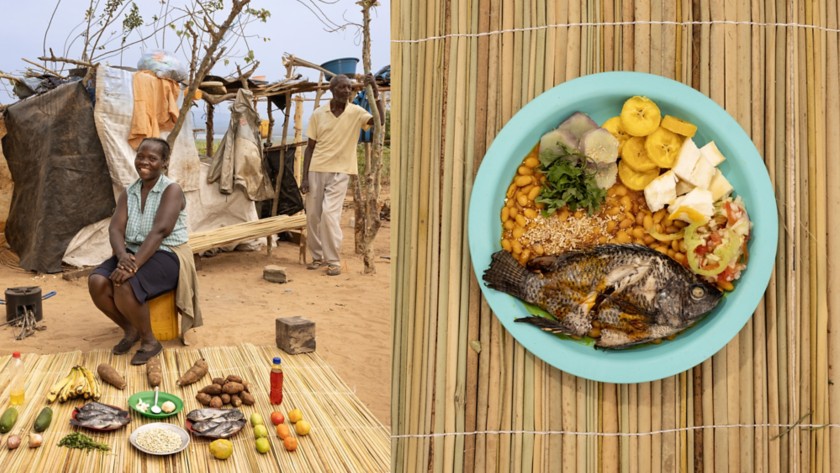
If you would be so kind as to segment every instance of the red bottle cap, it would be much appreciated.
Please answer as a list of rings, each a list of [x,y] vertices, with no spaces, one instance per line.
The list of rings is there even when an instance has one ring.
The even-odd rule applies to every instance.
[[[15,358],[19,358],[21,357],[20,352],[13,352],[12,357]]]

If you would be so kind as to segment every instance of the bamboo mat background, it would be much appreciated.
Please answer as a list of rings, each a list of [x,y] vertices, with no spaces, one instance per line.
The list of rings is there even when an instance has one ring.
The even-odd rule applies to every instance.
[[[162,352],[163,381],[160,390],[182,397],[185,409],[177,415],[160,421],[184,427],[187,412],[200,407],[194,395],[214,377],[237,374],[250,383],[256,399],[256,405],[239,407],[248,419],[253,412],[259,412],[270,426],[269,414],[278,408],[285,413],[298,407],[312,426],[311,434],[298,438],[298,449],[293,452],[287,452],[271,427],[269,432],[270,450],[266,455],[257,453],[251,422],[232,438],[235,453],[225,461],[215,460],[209,452],[209,441],[192,435],[190,445],[182,452],[168,456],[145,455],[131,446],[127,438],[135,428],[155,421],[131,411],[131,421],[125,428],[109,433],[99,433],[81,429],[85,434],[111,447],[111,452],[85,451],[56,446],[59,440],[75,429],[69,423],[73,408],[84,403],[80,400],[72,400],[62,404],[56,402],[50,405],[54,412],[52,425],[44,432],[44,444],[38,449],[28,449],[26,437],[37,415],[46,403],[45,398],[51,385],[69,372],[74,365],[80,364],[95,372],[99,363],[108,362],[127,379],[127,387],[122,391],[102,383],[102,402],[126,408],[128,397],[136,392],[149,390],[144,367],[130,366],[130,356],[114,357],[107,350],[40,355],[23,355],[27,373],[26,402],[11,433],[17,433],[23,440],[21,447],[10,451],[4,446],[9,434],[3,434],[0,443],[0,463],[2,470],[19,473],[64,471],[105,472],[133,472],[158,471],[209,472],[301,471],[322,472],[388,472],[390,462],[388,432],[348,387],[316,353],[289,356],[276,348],[243,344],[238,346],[195,349],[167,349]],[[268,401],[270,361],[274,356],[282,356],[284,371],[284,398],[281,406],[271,406]],[[201,356],[209,363],[209,375],[198,382],[182,388],[174,382]],[[8,403],[10,378],[8,366],[12,356],[0,356],[0,406],[4,411]]]
[[[424,2],[396,0],[392,3],[392,47],[395,210],[398,224],[392,250],[401,264],[393,266],[394,344],[392,398],[392,462],[399,471],[566,471],[717,471],[840,471],[840,327],[840,239],[834,237],[840,228],[840,166],[835,158],[840,144],[838,5],[835,0],[612,0],[461,0]],[[587,381],[551,368],[529,354],[505,332],[482,297],[469,262],[466,222],[472,182],[486,150],[504,124],[527,102],[553,86],[582,75],[611,70],[630,70],[654,73],[686,83],[713,99],[739,121],[765,159],[780,208],[780,236],[775,270],[760,306],[740,333],[715,356],[687,372],[652,383],[617,385]]]

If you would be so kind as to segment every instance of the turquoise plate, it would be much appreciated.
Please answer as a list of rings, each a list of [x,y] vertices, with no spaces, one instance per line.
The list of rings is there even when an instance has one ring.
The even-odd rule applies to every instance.
[[[607,72],[578,78],[552,88],[524,106],[501,130],[483,159],[475,180],[469,210],[468,236],[473,266],[483,294],[499,320],[512,336],[530,352],[552,366],[577,376],[597,381],[617,383],[647,382],[671,376],[693,367],[715,354],[737,334],[754,312],[767,287],[777,252],[778,222],[775,195],[765,166],[750,138],[729,114],[708,97],[681,83],[655,75],[631,72]],[[700,146],[713,140],[727,159],[719,167],[744,201],[753,225],[749,246],[750,260],[735,288],[714,311],[672,340],[623,350],[610,351],[598,350],[586,344],[553,336],[527,324],[515,323],[514,319],[528,314],[523,302],[506,294],[486,287],[481,276],[489,266],[492,253],[500,250],[501,226],[499,218],[506,190],[526,154],[538,143],[541,136],[577,110],[585,112],[599,123],[619,114],[624,100],[635,95],[647,96],[656,102],[663,114],[670,114],[696,124],[699,129],[693,140]]]

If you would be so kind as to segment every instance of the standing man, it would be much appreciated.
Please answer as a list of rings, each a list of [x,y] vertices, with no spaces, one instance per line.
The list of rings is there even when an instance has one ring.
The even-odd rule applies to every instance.
[[[305,205],[307,220],[307,242],[313,261],[306,268],[313,270],[327,266],[327,275],[334,276],[341,274],[340,251],[343,236],[340,226],[342,208],[351,175],[357,175],[356,147],[360,129],[368,129],[373,123],[373,116],[363,108],[349,102],[354,88],[346,75],[336,75],[331,79],[329,88],[333,97],[329,103],[316,109],[310,119],[307,130],[308,142],[304,155],[301,191],[306,196]],[[385,116],[378,89],[372,74],[368,73],[364,79],[365,86],[371,85],[381,121],[384,126]]]

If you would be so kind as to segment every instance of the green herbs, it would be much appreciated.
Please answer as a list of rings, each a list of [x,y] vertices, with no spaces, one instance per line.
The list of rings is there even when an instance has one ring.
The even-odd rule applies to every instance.
[[[60,446],[64,446],[70,448],[74,448],[88,450],[96,449],[109,452],[110,448],[108,445],[96,442],[91,438],[79,432],[74,432],[63,437],[58,444]]]
[[[605,199],[606,191],[597,185],[594,170],[587,168],[585,155],[567,150],[567,155],[557,156],[552,160],[541,154],[540,158],[547,181],[536,201],[545,205],[544,213],[549,215],[566,205],[573,212],[579,208],[585,208],[590,215],[596,212]]]

